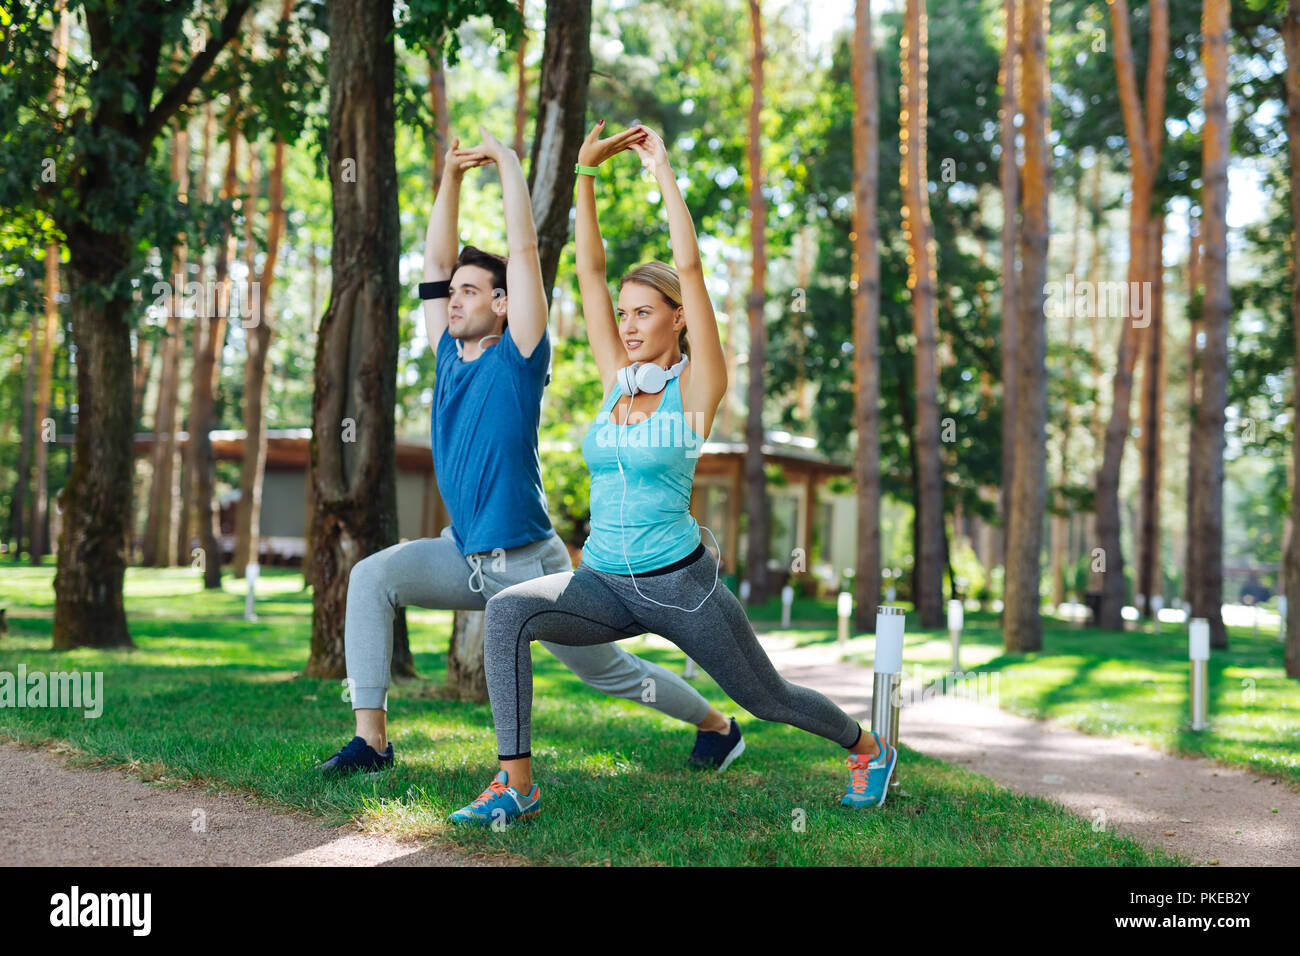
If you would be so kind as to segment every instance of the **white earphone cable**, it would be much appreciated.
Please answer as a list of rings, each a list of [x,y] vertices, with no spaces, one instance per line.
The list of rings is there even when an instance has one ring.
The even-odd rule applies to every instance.
[[[624,521],[624,515],[627,487],[627,480],[618,451],[619,443],[618,432],[615,436],[615,446],[616,462],[623,481],[623,490],[620,506],[620,529],[622,546],[629,577],[638,596],[659,606],[680,610],[690,613],[697,611],[709,598],[716,589],[719,580],[720,562],[720,548],[711,529],[697,524],[709,533],[717,553],[715,564],[715,580],[709,592],[694,608],[688,609],[672,604],[664,604],[642,593],[637,586],[626,547],[626,531]],[[629,394],[629,403],[623,426],[625,429],[630,418],[632,403],[636,393]],[[660,404],[666,401],[666,395],[661,399]],[[683,423],[685,426],[684,410],[683,408]],[[685,433],[683,429],[683,440],[685,440]]]

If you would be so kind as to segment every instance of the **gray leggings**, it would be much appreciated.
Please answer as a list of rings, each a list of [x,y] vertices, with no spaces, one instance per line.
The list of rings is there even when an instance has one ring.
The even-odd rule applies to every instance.
[[[439,538],[425,538],[399,543],[362,559],[352,568],[348,586],[345,625],[346,662],[353,708],[387,709],[395,608],[411,605],[434,609],[483,610],[488,599],[509,585],[571,567],[567,550],[557,535],[515,548],[462,556],[447,527]],[[547,648],[588,685],[609,695],[642,702],[670,716],[695,725],[705,720],[709,703],[677,674],[641,659],[616,646],[563,646],[547,644]],[[645,694],[649,685],[657,689],[654,695]]]
[[[598,646],[647,632],[659,634],[676,644],[703,668],[737,704],[760,719],[790,724],[849,748],[859,740],[860,728],[856,721],[819,692],[786,681],[776,671],[758,642],[740,602],[720,581],[706,602],[693,612],[659,606],[636,592],[663,604],[695,609],[714,585],[716,562],[708,551],[683,568],[661,574],[632,578],[598,571],[582,563],[576,570],[552,574],[507,588],[488,601],[485,622],[485,670],[497,734],[499,759],[529,757],[532,680],[530,642],[536,640],[578,646]],[[661,687],[649,685],[650,696],[662,693]]]

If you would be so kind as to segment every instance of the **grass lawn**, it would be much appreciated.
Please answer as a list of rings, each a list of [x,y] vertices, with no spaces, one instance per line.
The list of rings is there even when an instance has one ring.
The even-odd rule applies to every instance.
[[[997,673],[998,704],[1006,710],[1033,718],[1050,718],[1086,733],[1124,736],[1178,754],[1199,755],[1273,776],[1300,790],[1300,682],[1284,676],[1283,647],[1274,628],[1229,627],[1229,650],[1212,649],[1208,669],[1210,730],[1190,731],[1189,668],[1185,626],[1163,622],[1161,629],[1112,633],[1045,617],[1044,650],[1026,654],[1005,654],[997,614],[966,611],[960,658],[964,673]],[[950,668],[951,652],[947,630],[921,630],[909,608],[904,648],[904,678],[934,681]],[[835,641],[835,606],[833,601],[795,601],[789,635],[800,645]],[[858,634],[847,643],[846,660],[869,667],[874,657],[874,637]],[[752,610],[756,629],[779,632],[780,602],[768,602]]]
[[[0,736],[35,743],[58,743],[84,763],[127,766],[158,784],[197,783],[238,790],[270,804],[315,814],[333,824],[358,819],[369,829],[414,837],[435,837],[471,852],[550,864],[875,865],[1167,865],[1188,862],[1102,831],[1047,800],[1017,795],[973,773],[901,748],[899,786],[881,811],[852,812],[836,805],[847,781],[842,749],[786,726],[746,720],[747,753],[724,775],[689,772],[682,767],[694,730],[629,701],[611,701],[589,690],[543,650],[535,647],[534,756],[545,809],[538,819],[502,832],[453,828],[445,817],[480,793],[496,769],[489,707],[438,698],[451,613],[407,610],[420,681],[403,682],[389,694],[396,768],[380,774],[324,782],[311,768],[352,736],[351,714],[338,682],[295,678],[307,657],[311,605],[297,572],[263,569],[257,623],[243,622],[242,583],[228,578],[223,593],[203,592],[194,569],[128,570],[126,591],[135,651],[50,651],[53,569],[6,565],[0,571],[0,605],[7,607],[11,633],[0,644],[0,670],[103,671],[106,703],[97,720],[68,709],[0,709]],[[641,645],[634,648],[669,667],[681,667],[681,654]],[[725,695],[703,674],[695,686],[726,709]]]

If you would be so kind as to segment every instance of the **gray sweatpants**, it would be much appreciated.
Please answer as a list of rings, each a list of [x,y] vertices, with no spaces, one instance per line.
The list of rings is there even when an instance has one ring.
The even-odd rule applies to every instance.
[[[462,556],[448,528],[437,538],[423,538],[400,543],[368,556],[353,566],[348,584],[345,626],[346,663],[353,708],[386,709],[393,643],[393,621],[396,608],[411,605],[433,609],[483,610],[488,600],[505,587],[557,571],[572,569],[568,552],[558,535],[515,548]],[[544,645],[589,686],[610,695],[645,703],[670,716],[694,725],[704,720],[709,708],[707,701],[678,675],[633,655],[615,645],[574,646]],[[653,695],[646,694],[647,686],[656,688]]]
[[[497,735],[500,760],[529,756],[532,679],[530,642],[534,640],[578,646],[599,646],[648,631],[659,634],[676,644],[703,668],[737,704],[760,719],[790,724],[851,749],[860,737],[860,727],[856,721],[822,694],[784,680],[776,671],[757,640],[742,605],[720,581],[705,602],[715,579],[716,561],[708,551],[684,568],[655,575],[630,577],[602,572],[581,563],[576,570],[547,575],[503,590],[487,603],[485,626],[485,669]],[[666,603],[690,610],[705,601],[695,612],[659,606]]]

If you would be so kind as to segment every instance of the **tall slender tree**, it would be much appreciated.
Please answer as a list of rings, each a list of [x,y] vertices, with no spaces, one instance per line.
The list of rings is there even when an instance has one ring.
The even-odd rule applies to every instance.
[[[240,481],[240,497],[236,512],[234,575],[241,578],[248,563],[260,553],[260,518],[267,449],[265,422],[268,383],[267,374],[270,347],[277,325],[275,314],[270,307],[272,290],[276,281],[281,242],[285,231],[284,180],[286,136],[281,128],[275,134],[268,180],[268,208],[265,245],[266,253],[259,271],[255,261],[252,225],[256,215],[255,193],[247,213],[248,249],[247,278],[254,313],[251,326],[245,329],[247,348],[244,370],[242,421],[245,435]],[[282,0],[280,13],[281,35],[287,27],[292,8],[292,0]],[[250,172],[256,161],[256,144],[250,139]],[[212,514],[207,523],[211,526],[216,516]],[[249,180],[255,184],[259,177],[252,175]],[[207,496],[211,499],[211,485]]]
[[[748,199],[751,259],[751,281],[747,304],[749,338],[746,440],[744,471],[747,536],[745,575],[751,590],[751,599],[757,602],[766,598],[769,589],[768,574],[770,513],[763,450],[765,435],[763,416],[767,335],[765,320],[767,257],[766,244],[767,204],[763,194],[762,133],[763,86],[765,49],[760,0],[749,0],[751,35],[751,96],[748,125],[747,157]]]
[[[1049,235],[1048,207],[1051,173],[1049,134],[1049,92],[1046,54],[1047,0],[1022,0],[1021,45],[1023,61],[1021,111],[1024,117],[1025,151],[1020,239],[1023,283],[1018,293],[1016,441],[1012,491],[1012,518],[1007,550],[1004,643],[1008,651],[1034,651],[1042,648],[1039,584],[1041,573],[1040,557],[1046,497],[1046,323],[1044,303]]]
[[[34,436],[33,499],[30,558],[33,564],[39,564],[49,549],[46,536],[48,501],[48,457],[49,443],[45,439],[44,422],[49,412],[53,366],[59,320],[58,304],[61,245],[51,240],[46,247],[45,270],[45,323],[40,346],[34,416]],[[66,0],[56,0],[55,11],[57,25],[55,30],[54,45],[56,75],[51,96],[52,111],[56,116],[62,113],[68,50],[69,18],[66,8]]]
[[[173,538],[174,521],[180,480],[175,468],[179,448],[176,432],[182,350],[182,316],[185,300],[187,245],[179,236],[171,249],[168,277],[172,287],[161,356],[162,370],[155,405],[151,451],[150,490],[143,547],[143,563],[147,566],[166,567],[187,559],[187,555],[177,553]],[[186,118],[183,114],[176,117],[172,151],[172,178],[182,203],[187,202],[189,173],[189,141]]]
[[[1293,394],[1300,402],[1300,266],[1294,250],[1300,249],[1300,0],[1289,0],[1283,29],[1286,58],[1286,122],[1290,168],[1292,231],[1291,319],[1296,350],[1293,372]],[[1300,493],[1296,490],[1300,483],[1300,425],[1293,425],[1292,452],[1293,456],[1291,510],[1291,528],[1284,586],[1288,604],[1284,664],[1287,676],[1300,679]]]
[[[927,21],[925,0],[907,0],[901,58],[902,72],[900,132],[902,158],[899,174],[904,197],[903,226],[909,249],[908,259],[915,348],[916,418],[913,442],[916,464],[915,492],[916,558],[913,581],[913,599],[923,627],[941,627],[944,619],[942,582],[945,559],[943,486],[938,405],[936,259],[930,214],[926,162],[927,82]]]
[[[1209,620],[1212,647],[1227,648],[1228,639],[1222,616],[1223,578],[1223,483],[1228,371],[1228,339],[1231,307],[1227,270],[1228,128],[1227,105],[1227,63],[1229,32],[1229,0],[1204,0],[1202,11],[1203,58],[1205,69],[1202,188],[1204,242],[1202,263],[1204,291],[1202,318],[1205,342],[1200,371],[1200,394],[1192,430],[1188,480],[1196,485],[1194,521],[1190,536],[1190,599],[1192,616]]]
[[[1109,0],[1114,38],[1114,58],[1132,175],[1131,201],[1129,211],[1129,289],[1150,288],[1149,224],[1155,179],[1163,143],[1165,104],[1165,68],[1168,60],[1169,40],[1167,0],[1151,0],[1145,108],[1139,96],[1132,50],[1127,0]],[[1121,518],[1119,500],[1120,470],[1130,428],[1132,387],[1135,364],[1140,350],[1139,331],[1149,334],[1150,328],[1142,317],[1134,315],[1134,297],[1131,293],[1125,297],[1126,306],[1113,385],[1113,408],[1106,431],[1103,458],[1095,480],[1098,545],[1102,551],[1100,564],[1094,564],[1094,590],[1101,591],[1100,626],[1112,630],[1123,630],[1122,610],[1126,599],[1125,564],[1120,541]]]
[[[880,273],[878,209],[879,165],[879,102],[870,0],[856,0],[852,63],[854,102],[853,133],[854,246],[853,305],[855,397],[857,531],[854,586],[855,624],[859,630],[874,629],[875,607],[881,596],[880,459],[880,381],[879,340]]]
[[[1017,133],[1015,121],[1019,106],[1018,79],[1020,68],[1019,33],[1017,0],[1003,0],[1005,40],[1000,69],[1002,89],[1000,183],[1002,198],[1001,275],[1002,460],[1002,482],[999,499],[1001,522],[1000,551],[1004,563],[1011,518],[1010,500],[1014,466],[1017,349],[1016,345],[1017,293],[1019,278],[1017,269],[1019,189],[1019,166],[1016,143]]]
[[[1161,472],[1162,462],[1161,448],[1164,407],[1164,382],[1166,371],[1163,346],[1164,332],[1163,299],[1163,254],[1164,212],[1156,212],[1149,223],[1147,250],[1151,260],[1150,327],[1145,331],[1142,384],[1140,457],[1142,465],[1140,483],[1140,503],[1137,550],[1137,591],[1140,596],[1139,612],[1145,619],[1155,615],[1152,599],[1162,592],[1160,521]]]

